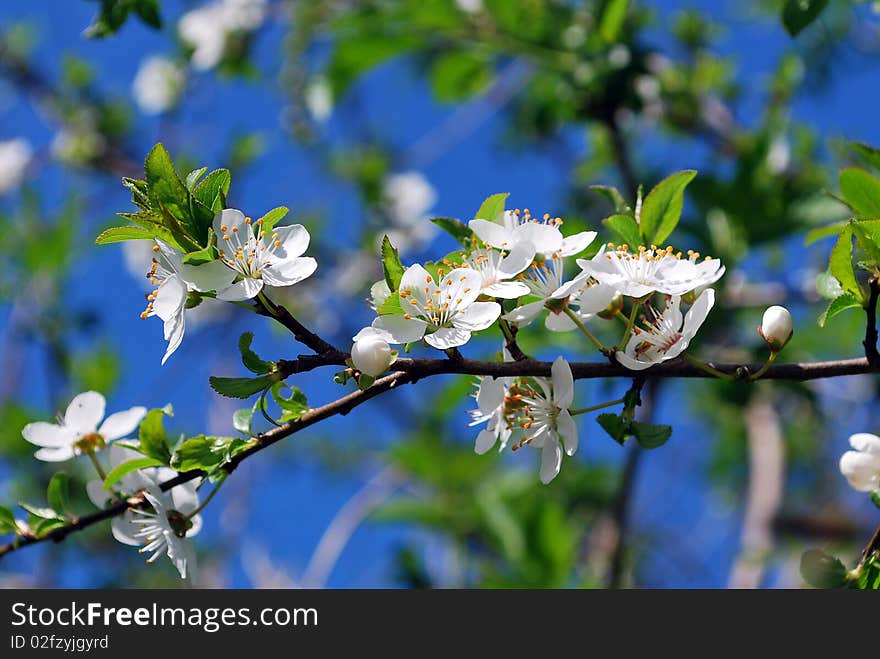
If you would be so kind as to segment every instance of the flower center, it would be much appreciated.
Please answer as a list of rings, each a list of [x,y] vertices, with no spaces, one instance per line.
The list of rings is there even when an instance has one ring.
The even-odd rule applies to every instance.
[[[270,258],[275,256],[275,250],[282,246],[276,231],[271,234],[271,239],[267,244],[264,240],[266,232],[263,226],[263,218],[256,220],[257,229],[256,236],[252,228],[246,229],[244,240],[238,227],[221,226],[222,235],[220,237],[227,247],[218,249],[221,260],[229,267],[239,272],[246,277],[255,278],[261,278],[262,269],[272,264]],[[252,224],[252,219],[248,217],[244,220],[248,227]]]
[[[173,531],[176,536],[181,538],[185,537],[187,532],[193,525],[191,521],[184,515],[178,511],[174,510],[169,510],[167,513],[167,520]]]
[[[85,454],[92,453],[96,451],[103,450],[106,446],[106,442],[103,436],[97,432],[93,432],[82,436],[78,440],[74,442],[73,446],[76,452],[80,454]]]

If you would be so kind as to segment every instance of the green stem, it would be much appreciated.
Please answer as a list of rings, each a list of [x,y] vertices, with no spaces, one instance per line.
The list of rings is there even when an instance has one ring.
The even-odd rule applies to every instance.
[[[699,360],[687,353],[683,353],[683,358],[701,370],[722,380],[733,380],[736,378],[729,374],[722,372]]]
[[[594,345],[598,350],[604,354],[608,354],[608,350],[590,331],[581,320],[570,308],[566,307],[564,311],[580,330]]]
[[[749,381],[753,381],[758,379],[764,375],[774,361],[778,353],[771,351],[767,359],[760,369],[750,376],[748,378]]]
[[[96,470],[102,481],[106,480],[106,474],[99,462],[94,452],[90,450],[87,454]]]
[[[267,298],[262,290],[257,294],[257,299],[261,302],[267,311],[274,317],[276,314],[275,309],[275,305]]]
[[[634,326],[636,317],[640,304],[637,300],[634,300],[630,314],[627,321],[623,336],[619,345],[621,350],[625,349]]]
[[[573,416],[591,412],[623,403],[625,402],[625,398],[618,399],[595,405],[577,409],[569,409],[569,414]]]
[[[225,481],[225,477],[218,482],[210,493],[206,498],[196,509],[186,516],[187,519],[191,519],[205,508],[220,489]]]

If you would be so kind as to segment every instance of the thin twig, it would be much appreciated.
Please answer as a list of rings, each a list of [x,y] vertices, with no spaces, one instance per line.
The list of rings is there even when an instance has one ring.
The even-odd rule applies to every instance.
[[[866,358],[871,365],[875,367],[880,367],[880,354],[877,347],[878,337],[877,322],[876,317],[878,298],[880,295],[880,284],[876,278],[872,278],[869,283],[870,293],[868,303],[865,309],[867,318],[865,337],[863,344],[865,351]]]

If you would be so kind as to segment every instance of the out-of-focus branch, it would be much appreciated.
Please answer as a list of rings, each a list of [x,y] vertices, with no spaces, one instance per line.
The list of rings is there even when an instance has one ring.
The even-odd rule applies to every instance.
[[[878,337],[877,322],[876,318],[878,298],[880,295],[880,284],[876,278],[872,278],[869,283],[870,290],[870,294],[866,310],[867,321],[865,337],[863,344],[867,361],[874,367],[880,367],[880,354],[877,347]]]
[[[763,577],[768,553],[772,550],[774,520],[782,503],[785,465],[784,446],[780,420],[768,396],[753,396],[745,411],[748,440],[749,480],[741,540],[741,548],[730,574],[729,587],[739,589],[752,589],[760,587]]]

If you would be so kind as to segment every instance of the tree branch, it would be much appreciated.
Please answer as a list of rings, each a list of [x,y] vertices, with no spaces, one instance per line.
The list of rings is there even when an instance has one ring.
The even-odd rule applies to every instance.
[[[867,319],[865,338],[863,344],[867,361],[875,368],[880,367],[880,354],[877,347],[878,337],[877,322],[876,317],[878,298],[880,295],[880,284],[876,278],[872,278],[869,283],[870,289],[870,294],[867,306],[865,308]]]

